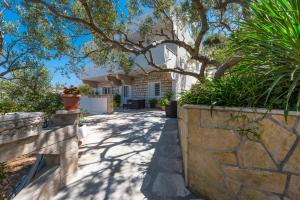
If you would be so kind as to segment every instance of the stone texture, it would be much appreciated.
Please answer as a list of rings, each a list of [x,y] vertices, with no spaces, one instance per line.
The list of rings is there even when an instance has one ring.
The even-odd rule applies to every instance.
[[[193,192],[209,197],[211,199],[227,199],[229,200],[233,198],[234,194],[232,193],[228,193],[226,190],[222,180],[224,180],[224,174],[217,162],[215,162],[213,154],[205,151],[198,147],[190,146],[189,158],[188,163],[188,170],[189,188],[191,188]]]
[[[243,200],[280,200],[282,199],[278,196],[277,195],[264,193],[260,191],[258,191],[251,189],[247,188],[243,188],[240,195],[240,199]]]
[[[229,177],[236,180],[241,182],[244,186],[247,186],[252,188],[266,191],[279,193],[283,193],[284,191],[286,180],[287,178],[285,174],[274,172],[261,171],[244,169],[240,169],[237,167],[225,167],[224,170],[225,174]]]
[[[282,115],[272,115],[272,118],[276,120],[276,121],[282,125],[283,125],[290,129],[294,127],[295,124],[298,119],[296,116],[288,116],[287,118],[287,122],[284,116]]]
[[[229,151],[233,149],[238,146],[240,142],[240,138],[237,134],[230,130],[226,130],[213,128],[197,128],[194,133],[193,131],[189,132],[189,143],[192,144],[199,145],[204,148],[207,149],[212,149],[216,150]]]
[[[269,169],[277,169],[276,165],[260,143],[252,141],[247,140],[244,144],[241,145],[237,153],[239,161],[241,167],[251,167]],[[255,155],[260,155],[258,156],[253,156]]]
[[[189,109],[188,112],[188,117],[187,115],[188,122],[190,126],[199,126],[200,116],[200,110],[198,109]]]
[[[298,176],[292,175],[290,181],[288,189],[288,196],[294,200],[296,200],[300,199],[300,176]]]
[[[281,127],[280,127],[269,119],[263,119],[259,124],[259,132],[261,141],[262,141],[274,159],[278,164],[282,162],[290,149],[294,143],[296,139],[296,135]]]
[[[225,178],[225,182],[227,189],[228,190],[232,193],[236,194],[235,195],[239,192],[241,184],[240,182],[233,179],[227,178]]]
[[[287,171],[296,173],[300,173],[300,146],[299,141],[294,151],[290,157],[287,162],[284,166],[284,171]]]

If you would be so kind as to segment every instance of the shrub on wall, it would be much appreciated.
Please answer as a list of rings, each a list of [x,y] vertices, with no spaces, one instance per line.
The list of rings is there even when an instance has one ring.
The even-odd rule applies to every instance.
[[[253,0],[250,6],[250,13],[251,17],[243,23],[241,30],[237,33],[237,38],[233,43],[233,48],[244,57],[238,66],[225,77],[213,81],[207,80],[194,86],[192,90],[183,93],[180,102],[187,104],[202,104],[226,106],[245,106],[266,107],[270,109],[275,108],[285,109],[286,116],[289,110],[299,110],[300,104],[300,25],[300,7],[299,0],[288,0],[284,1],[274,0]]]

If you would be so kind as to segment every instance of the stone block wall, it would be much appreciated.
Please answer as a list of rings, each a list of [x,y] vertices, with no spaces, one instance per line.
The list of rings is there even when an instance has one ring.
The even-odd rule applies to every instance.
[[[164,93],[168,91],[172,90],[172,81],[170,73],[152,73],[147,76],[148,75],[142,75],[135,77],[133,81],[132,82],[132,98],[135,99],[145,99],[145,97],[148,98],[148,83],[151,82],[160,82],[161,84],[161,97],[163,97]]]
[[[250,109],[215,107],[211,110],[211,108],[207,106],[186,105],[178,108],[178,114],[180,138],[184,164],[185,179],[188,186],[195,193],[213,200],[230,200],[234,199],[245,200],[296,200],[300,199],[300,145],[299,141],[300,133],[300,125],[299,116],[294,112],[290,112],[286,122],[282,111],[276,111],[266,114],[266,110],[262,109],[258,109],[254,111]]]

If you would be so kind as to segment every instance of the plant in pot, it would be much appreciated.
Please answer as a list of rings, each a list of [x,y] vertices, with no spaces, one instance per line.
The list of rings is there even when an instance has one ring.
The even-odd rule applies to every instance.
[[[80,95],[80,89],[76,87],[72,86],[68,87],[70,88],[64,87],[63,94],[62,98],[63,96],[64,109],[67,110],[77,110],[79,109]]]
[[[159,103],[161,107],[161,111],[162,109],[164,111],[166,106],[169,105],[170,101],[166,98],[161,98],[163,99],[160,99]]]
[[[158,102],[158,100],[154,98],[152,99],[150,99],[149,102],[150,108],[156,108],[156,106]]]
[[[164,98],[165,100],[166,98],[165,104],[166,102],[165,107],[166,117],[175,118],[177,117],[177,101],[173,101],[171,100],[173,96],[173,92],[171,91],[169,91],[165,93]]]

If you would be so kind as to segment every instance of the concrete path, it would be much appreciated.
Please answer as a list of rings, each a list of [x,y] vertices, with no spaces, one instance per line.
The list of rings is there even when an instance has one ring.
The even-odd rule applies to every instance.
[[[177,120],[165,118],[163,112],[157,111],[144,111],[135,111],[121,112],[109,115],[100,115],[88,117],[88,134],[84,141],[84,145],[80,150],[79,171],[72,181],[67,187],[62,189],[53,199],[56,200],[68,199],[73,200],[87,200],[91,199],[100,200],[134,200],[151,199],[155,200],[174,199],[198,199],[186,189],[184,183],[181,158],[181,153],[178,139]]]

